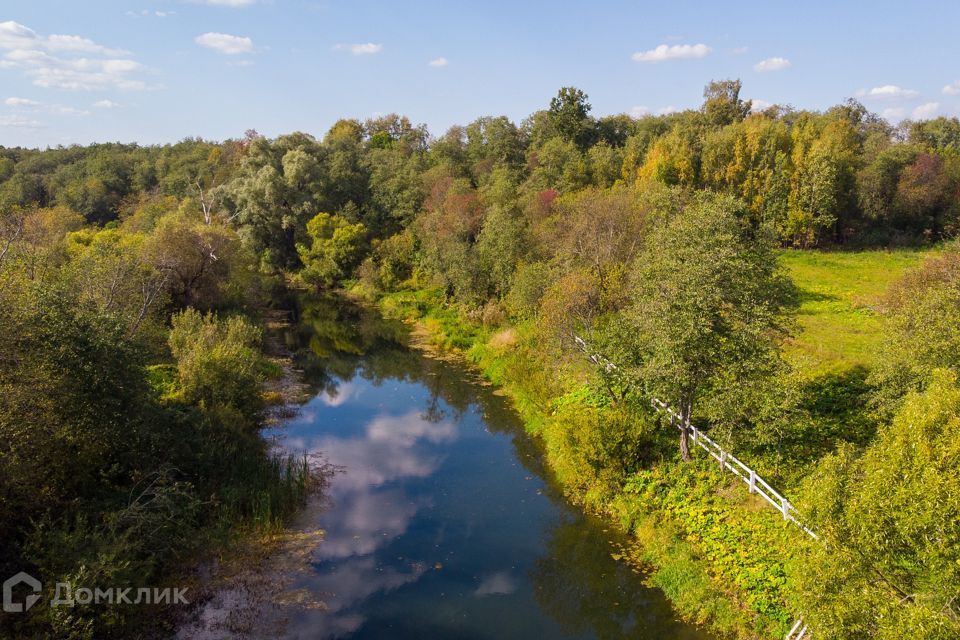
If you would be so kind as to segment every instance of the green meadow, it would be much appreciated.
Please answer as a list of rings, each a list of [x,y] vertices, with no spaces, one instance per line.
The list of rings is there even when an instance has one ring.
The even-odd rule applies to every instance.
[[[800,371],[810,376],[841,371],[858,366],[870,368],[880,352],[884,322],[884,297],[890,286],[908,270],[921,264],[925,257],[933,254],[935,250],[902,249],[841,252],[790,250],[782,253],[781,260],[799,290],[799,303],[796,332],[787,345],[786,356]]]

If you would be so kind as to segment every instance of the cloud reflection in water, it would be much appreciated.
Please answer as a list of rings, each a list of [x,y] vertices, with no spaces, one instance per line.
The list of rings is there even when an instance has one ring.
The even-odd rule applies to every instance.
[[[318,594],[327,606],[325,611],[308,611],[289,623],[289,636],[335,637],[355,631],[363,625],[365,619],[353,609],[369,597],[416,581],[425,573],[426,563],[413,561],[401,567],[380,564],[375,556],[376,551],[407,531],[410,523],[420,509],[430,505],[427,498],[408,495],[403,484],[407,479],[428,477],[438,469],[444,458],[435,445],[447,445],[458,438],[457,424],[450,420],[430,420],[417,410],[398,415],[379,414],[354,436],[319,435],[311,437],[302,433],[303,424],[287,441],[287,447],[322,454],[326,459],[344,469],[334,477],[328,493],[333,506],[321,516],[326,538],[311,555],[317,571],[297,586]],[[355,386],[344,382],[334,400],[321,395],[321,402],[335,408],[360,391]]]

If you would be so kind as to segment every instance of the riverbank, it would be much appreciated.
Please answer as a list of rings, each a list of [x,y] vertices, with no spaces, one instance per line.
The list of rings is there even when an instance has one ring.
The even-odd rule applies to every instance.
[[[563,360],[556,369],[549,369],[538,354],[544,346],[537,344],[530,326],[483,325],[458,309],[446,306],[438,292],[423,289],[394,292],[376,300],[385,316],[401,319],[414,326],[415,344],[446,355],[454,353],[470,362],[483,376],[511,399],[529,433],[539,440],[548,465],[571,501],[621,527],[633,542],[615,554],[616,559],[633,564],[647,573],[649,583],[662,589],[682,616],[729,637],[748,638],[783,637],[793,620],[786,589],[789,560],[807,544],[800,535],[736,483],[718,473],[714,464],[700,458],[686,465],[672,455],[673,433],[656,430],[658,460],[629,476],[625,482],[611,484],[595,476],[583,461],[569,455],[571,435],[563,417],[578,413],[604,413],[586,382],[589,370],[584,362]]]
[[[316,519],[303,516],[323,509],[322,492],[334,470],[322,461],[303,458],[302,464],[310,468],[297,467],[294,471],[304,474],[307,484],[303,489],[299,509],[288,508],[266,519],[258,517],[252,522],[243,520],[228,528],[218,541],[192,562],[197,567],[182,577],[192,594],[191,606],[175,618],[176,637],[183,640],[209,640],[237,637],[269,637],[283,628],[285,616],[298,607],[323,608],[323,603],[309,594],[292,589],[291,585],[308,570],[310,553],[324,539],[324,530],[308,525]],[[262,388],[264,409],[261,430],[279,426],[296,416],[301,406],[312,397],[313,393],[296,361],[296,355],[284,341],[284,334],[293,329],[295,313],[289,309],[263,309],[259,314],[264,330],[261,353],[265,373]],[[273,443],[265,441],[266,456],[278,460],[290,457],[275,449]]]

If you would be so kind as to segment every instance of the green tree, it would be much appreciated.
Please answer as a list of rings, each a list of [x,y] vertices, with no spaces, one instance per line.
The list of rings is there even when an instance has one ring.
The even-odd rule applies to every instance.
[[[556,189],[563,193],[569,193],[585,187],[589,180],[588,167],[584,156],[575,144],[560,138],[552,138],[531,154],[531,163],[534,168],[527,183],[527,187],[539,191],[547,189]]]
[[[236,176],[223,189],[223,197],[232,217],[241,225],[243,234],[251,248],[260,255],[263,269],[295,268],[299,266],[296,244],[308,218],[312,213],[325,208],[325,177],[322,161],[324,150],[312,137],[300,132],[279,137],[274,142],[260,137],[252,139],[248,145]]]
[[[663,221],[650,233],[634,266],[631,308],[627,311],[633,354],[631,373],[644,384],[646,390],[675,407],[686,425],[694,414],[696,403],[718,394],[735,394],[754,377],[770,372],[776,362],[777,346],[788,329],[784,311],[788,302],[789,284],[780,272],[770,238],[750,226],[740,203],[730,197],[702,194],[680,212]],[[680,447],[682,458],[688,459],[688,432],[682,429]]]
[[[480,269],[488,284],[488,289],[491,294],[502,299],[509,290],[513,274],[517,264],[526,252],[528,243],[525,221],[518,211],[496,205],[487,211],[481,230],[477,238],[476,249]]]
[[[297,249],[304,267],[299,276],[306,282],[318,287],[328,288],[334,286],[350,275],[362,259],[366,246],[366,229],[362,223],[351,224],[341,216],[319,213],[307,223],[307,234],[311,239],[311,245],[298,245]]]
[[[742,121],[749,113],[752,107],[752,100],[745,101],[740,99],[739,95],[742,88],[742,82],[738,79],[732,80],[711,81],[704,89],[703,95],[704,99],[702,110],[708,122],[715,126],[723,126]]]
[[[802,507],[823,543],[812,545],[809,553],[799,555],[798,565],[792,573],[796,600],[817,638],[944,640],[960,636],[960,454],[960,441],[953,436],[960,423],[960,390],[955,373],[937,369],[927,390],[911,394],[888,427],[884,427],[862,455],[847,443],[821,462],[804,484]]]
[[[897,216],[893,205],[901,173],[905,167],[912,163],[917,153],[914,147],[902,145],[892,145],[878,153],[874,159],[857,173],[857,191],[858,203],[862,212],[869,220],[888,224]]]
[[[591,109],[587,94],[575,87],[563,87],[558,92],[557,96],[551,99],[548,113],[555,130],[565,141],[573,143],[581,150],[585,150],[594,142],[596,135],[595,123],[589,114]]]
[[[929,381],[933,369],[949,369],[960,375],[960,247],[954,244],[947,247],[942,255],[928,258],[920,267],[909,272],[893,286],[887,296],[886,305],[890,310],[886,331],[883,356],[871,374],[871,380],[877,388],[876,402],[884,414],[891,414],[906,393],[920,388]]]

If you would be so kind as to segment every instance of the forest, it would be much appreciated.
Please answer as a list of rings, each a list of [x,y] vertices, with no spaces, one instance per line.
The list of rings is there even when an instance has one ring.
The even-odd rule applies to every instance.
[[[0,148],[0,575],[28,569],[52,591],[56,582],[137,587],[169,580],[240,533],[280,527],[321,483],[305,458],[276,456],[259,437],[273,399],[263,383],[282,374],[265,354],[264,326],[272,310],[293,308],[299,290],[335,291],[430,329],[436,344],[461,353],[510,396],[568,498],[620,525],[639,542],[622,559],[655,569],[651,576],[684,615],[728,637],[782,637],[800,613],[816,638],[960,638],[960,444],[951,434],[960,423],[960,225],[960,119],[943,117],[892,125],[852,99],[819,113],[778,105],[759,110],[742,97],[739,79],[706,85],[701,108],[664,115],[594,117],[586,92],[568,86],[518,125],[506,117],[483,117],[437,136],[401,115],[339,120],[320,138],[300,131],[270,139],[252,131],[223,143],[191,138],[163,147],[108,143],[44,149]],[[845,278],[844,256],[914,256],[908,267],[887,270],[891,285],[857,307],[850,322],[877,323],[862,362],[798,357],[811,328],[807,310],[840,298],[814,290],[798,276],[837,256],[826,278]],[[794,501],[817,542],[743,496],[727,499],[729,481],[691,447],[690,438],[649,408],[651,396],[668,402],[692,425],[733,450]],[[168,631],[163,613],[78,605],[0,621],[5,633],[76,638],[144,637]],[[589,362],[574,337],[618,365],[615,370]],[[852,326],[843,321],[821,328],[829,339]]]

